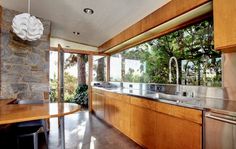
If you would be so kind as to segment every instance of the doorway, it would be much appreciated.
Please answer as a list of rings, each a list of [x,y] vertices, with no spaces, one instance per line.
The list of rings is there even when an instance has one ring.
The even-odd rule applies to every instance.
[[[63,53],[63,56],[59,57],[58,51],[50,51],[50,69],[49,73],[50,83],[50,102],[56,102],[61,101],[59,97],[63,97],[63,101],[63,102],[67,102],[76,103],[80,105],[84,108],[88,108],[88,76],[89,65],[88,64],[88,55],[82,54],[78,54],[66,52]],[[62,68],[63,70],[59,72],[59,61],[63,61],[63,66]],[[61,83],[63,88],[61,92],[61,93],[60,92],[58,87],[60,82],[61,78],[63,82]],[[62,77],[57,77],[61,75],[62,74],[59,73],[63,73]],[[63,93],[63,96],[58,95]]]

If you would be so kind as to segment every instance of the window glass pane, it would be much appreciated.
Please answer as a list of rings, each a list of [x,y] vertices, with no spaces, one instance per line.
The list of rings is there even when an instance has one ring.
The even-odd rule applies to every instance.
[[[68,102],[73,100],[76,92],[75,91],[78,85],[78,67],[77,58],[77,54],[65,53],[64,54],[64,100]]]
[[[93,56],[93,81],[106,81],[106,75],[107,67],[106,69],[107,58],[102,56]]]
[[[49,73],[50,81],[50,101],[53,102],[57,101],[58,97],[58,52],[52,51],[50,51],[50,73],[49,71],[50,75]]]
[[[110,81],[119,82],[121,81],[121,61],[122,59],[121,54],[114,54],[116,55],[112,55],[110,58],[110,73],[111,71],[110,76]]]
[[[221,53],[217,51],[214,51],[213,38],[213,22],[212,17],[208,19],[203,21],[195,24],[160,37],[129,49],[120,53],[121,57],[121,74],[123,81],[128,82],[153,83],[162,83],[166,84],[171,83],[176,83],[176,65],[173,60],[171,67],[172,69],[172,82],[169,82],[169,61],[172,56],[176,57],[178,62],[179,74],[179,83],[186,85],[193,85],[216,86],[221,86],[222,82],[221,67]],[[112,65],[118,65],[119,61],[113,61],[115,64]]]

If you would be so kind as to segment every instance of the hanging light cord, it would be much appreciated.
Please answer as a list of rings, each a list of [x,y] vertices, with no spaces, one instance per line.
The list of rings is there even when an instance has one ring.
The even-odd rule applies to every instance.
[[[30,0],[28,0],[28,12],[30,15]]]

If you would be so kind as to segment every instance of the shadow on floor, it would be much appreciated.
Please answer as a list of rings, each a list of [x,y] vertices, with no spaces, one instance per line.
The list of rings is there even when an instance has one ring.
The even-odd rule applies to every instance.
[[[93,115],[86,111],[82,111],[74,114],[69,115],[65,117],[65,132],[66,148],[69,149],[141,149],[141,147],[124,135],[117,130],[106,124],[102,121],[97,118]],[[60,136],[58,130],[58,122],[57,118],[52,118],[50,121],[49,145],[49,149],[60,149]],[[0,129],[0,143],[1,149],[12,149],[16,148],[15,140],[13,136],[10,127],[7,129]],[[43,134],[39,134],[39,149],[45,149],[46,147]],[[22,144],[22,148],[27,149],[33,148],[30,139],[26,139]]]

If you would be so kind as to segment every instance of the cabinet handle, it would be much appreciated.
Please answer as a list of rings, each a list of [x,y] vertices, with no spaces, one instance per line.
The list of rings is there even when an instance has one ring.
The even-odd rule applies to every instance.
[[[224,122],[225,122],[236,125],[236,121],[227,119],[225,118],[220,117],[211,115],[209,112],[208,114],[204,115],[208,118],[209,118],[217,120]]]

